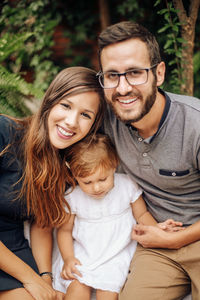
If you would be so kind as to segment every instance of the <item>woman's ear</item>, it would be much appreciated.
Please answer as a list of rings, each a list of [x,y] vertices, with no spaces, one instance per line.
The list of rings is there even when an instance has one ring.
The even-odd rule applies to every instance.
[[[165,68],[166,70],[165,65],[165,64],[163,61],[161,62],[157,65],[156,71],[157,81],[157,86],[161,86],[164,81],[165,77]]]

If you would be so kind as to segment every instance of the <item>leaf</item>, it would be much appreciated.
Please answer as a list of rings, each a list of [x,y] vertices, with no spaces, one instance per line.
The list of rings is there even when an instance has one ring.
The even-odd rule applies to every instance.
[[[164,49],[166,49],[170,47],[173,43],[173,41],[171,40],[167,40],[167,41],[164,46]]]
[[[195,53],[193,59],[194,71],[195,75],[200,69],[200,51],[199,51]]]
[[[13,53],[20,50],[24,48],[24,42],[34,34],[30,32],[26,32],[28,33],[20,34],[9,34],[7,33],[3,35],[0,39],[0,62],[2,62],[3,61]]]
[[[165,31],[169,28],[170,28],[170,24],[167,24],[159,30],[158,29],[158,33],[161,33]]]
[[[154,5],[155,6],[159,5],[161,2],[161,0],[157,0]]]
[[[168,9],[161,9],[161,10],[157,12],[157,13],[161,15],[167,13],[168,13]]]
[[[187,44],[187,41],[181,37],[177,37],[177,41],[181,43]]]

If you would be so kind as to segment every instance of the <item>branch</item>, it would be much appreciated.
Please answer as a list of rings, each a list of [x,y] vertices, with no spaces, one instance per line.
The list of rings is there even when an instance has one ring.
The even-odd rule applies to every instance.
[[[197,15],[198,17],[198,12],[200,5],[200,0],[193,0],[193,1],[191,0],[189,10],[189,16],[191,19],[192,24],[195,24],[196,23]]]
[[[109,24],[110,26],[110,19],[108,3],[106,0],[99,0],[98,3],[99,3],[100,17],[101,30],[104,30]]]
[[[174,6],[177,11],[177,16],[178,14],[179,19],[181,22],[185,22],[188,19],[186,11],[183,5],[183,4],[182,0],[173,0],[173,2]],[[199,1],[200,1],[200,0],[196,0]]]
[[[186,22],[188,23],[190,19],[190,22],[193,27],[195,25],[198,14],[198,12],[200,5],[200,0],[190,0],[189,13],[189,17],[188,17],[182,1],[183,0],[173,0],[173,2],[174,6],[177,11],[177,15],[178,15],[180,21],[184,23]]]

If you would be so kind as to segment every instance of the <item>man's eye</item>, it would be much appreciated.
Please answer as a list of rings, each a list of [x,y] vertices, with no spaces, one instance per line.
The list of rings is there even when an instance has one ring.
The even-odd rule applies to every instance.
[[[105,75],[105,78],[111,80],[113,80],[117,78],[119,76],[115,73],[109,73]]]
[[[130,72],[126,72],[130,75],[128,76],[133,76],[133,77],[142,75],[144,71],[145,70],[140,70],[134,69],[136,70],[131,70]]]

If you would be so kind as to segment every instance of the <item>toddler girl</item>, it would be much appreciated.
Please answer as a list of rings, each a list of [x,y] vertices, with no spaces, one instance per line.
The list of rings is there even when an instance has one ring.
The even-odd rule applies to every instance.
[[[69,165],[70,169],[78,184],[72,192],[65,196],[71,208],[71,215],[69,212],[63,225],[58,228],[57,235],[58,244],[61,255],[59,255],[54,263],[54,284],[56,289],[66,293],[64,300],[89,300],[91,296],[91,288],[96,289],[96,299],[101,300],[114,300],[118,299],[118,294],[126,279],[130,263],[136,248],[136,241],[131,240],[131,233],[133,225],[137,222],[152,225],[157,223],[147,210],[145,203],[142,197],[142,189],[125,174],[115,173],[119,160],[115,149],[108,137],[104,135],[98,134],[91,140],[86,138],[75,145],[68,151],[67,162]],[[175,227],[182,224],[168,220],[164,223],[163,228]]]

